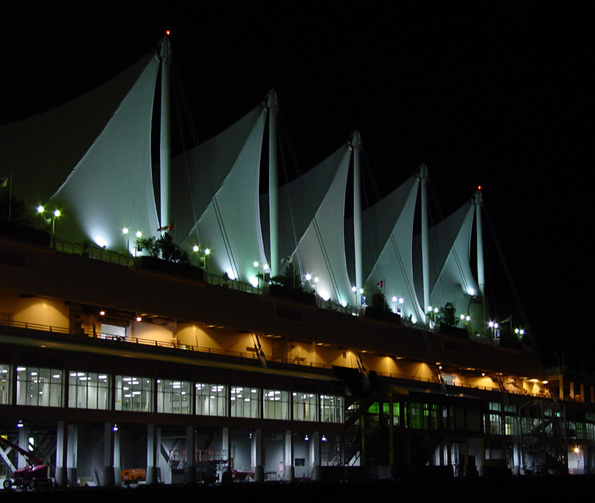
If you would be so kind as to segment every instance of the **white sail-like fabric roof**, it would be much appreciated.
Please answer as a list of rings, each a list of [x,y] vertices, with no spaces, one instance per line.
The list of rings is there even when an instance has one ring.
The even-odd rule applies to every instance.
[[[2,164],[3,175],[12,174],[13,190],[33,210],[38,204],[45,203],[58,189],[104,129],[124,99],[149,65],[153,72],[155,55],[153,51],[116,77],[99,87],[65,104],[32,117],[8,124],[0,126],[0,157]],[[124,131],[119,143],[127,140],[130,131]],[[108,204],[117,203],[110,196],[103,194]],[[142,86],[146,85],[150,86],[145,75]],[[62,239],[60,227],[57,227],[58,237]],[[129,166],[120,166],[124,171]]]
[[[430,229],[429,236],[429,243],[430,253],[429,257],[430,273],[430,305],[441,307],[451,301],[459,314],[468,314],[472,299],[478,295],[479,288],[471,270],[471,241],[475,207],[474,202],[471,200],[441,222]],[[420,255],[419,240],[416,239],[415,251],[418,256]],[[422,295],[420,287],[418,291]]]
[[[346,305],[355,303],[355,297],[352,292],[347,271],[345,252],[344,219],[345,194],[352,149],[349,144],[345,144],[320,164],[299,178],[280,190],[280,232],[286,232],[280,241],[281,250],[286,250],[294,235],[298,237],[298,244],[291,254],[293,260],[298,263],[303,275],[310,274],[317,293],[321,298]]]
[[[62,210],[62,215],[56,223],[56,233],[61,240],[79,241],[83,238],[88,238],[100,246],[105,246],[111,249],[124,249],[127,243],[131,250],[134,245],[133,238],[128,240],[121,234],[124,226],[132,232],[141,231],[144,237],[157,234],[158,222],[152,177],[151,146],[151,124],[155,87],[159,66],[158,58],[152,58],[132,88],[125,97],[103,130],[71,172],[66,180],[47,203]]]
[[[415,291],[412,250],[413,228],[419,181],[416,173],[388,196],[362,212],[363,258],[364,288],[365,294],[371,296],[378,288],[378,284],[381,283],[380,291],[384,294],[388,305],[394,309],[392,298],[403,299],[402,312],[404,317],[417,321],[423,320],[424,316]]]
[[[187,248],[197,244],[212,251],[207,264],[210,273],[226,273],[232,279],[247,280],[256,273],[253,262],[266,263],[263,245],[259,203],[259,189],[261,156],[266,117],[266,107],[258,106],[225,131],[191,151],[188,155],[175,159],[174,164],[172,213],[177,235],[182,237],[182,246]]]

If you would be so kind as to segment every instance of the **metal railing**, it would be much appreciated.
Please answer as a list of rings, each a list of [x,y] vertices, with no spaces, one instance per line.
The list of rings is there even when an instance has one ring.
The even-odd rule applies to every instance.
[[[198,346],[181,343],[176,340],[172,341],[164,341],[126,336],[101,332],[95,332],[88,330],[73,330],[63,327],[57,327],[35,323],[7,320],[0,319],[0,326],[6,326],[46,332],[80,336],[84,336],[90,338],[127,343],[146,346],[183,350],[205,354],[221,356],[228,356],[255,360],[259,359],[259,355],[254,352],[244,352],[217,348]],[[265,355],[266,361],[295,365],[306,367],[326,369],[330,369],[333,367],[327,364]]]
[[[0,319],[0,326],[7,326],[45,332],[83,336],[91,338],[147,346],[189,351],[204,354],[255,360],[259,359],[259,355],[255,352],[244,352],[225,349],[199,346],[181,343],[176,340],[172,341],[164,341],[126,336],[101,332],[95,332],[87,330],[72,330],[67,328],[35,323],[7,320]],[[265,355],[266,361],[293,365],[304,367],[332,370],[332,365],[324,363],[311,361],[302,358],[296,359]],[[525,390],[502,389],[498,387],[490,387],[459,381],[446,384],[448,386],[489,391],[501,391],[511,394],[541,397],[544,393],[531,393]],[[379,371],[375,371],[378,375],[394,379],[441,384],[443,383],[436,377],[428,377]]]

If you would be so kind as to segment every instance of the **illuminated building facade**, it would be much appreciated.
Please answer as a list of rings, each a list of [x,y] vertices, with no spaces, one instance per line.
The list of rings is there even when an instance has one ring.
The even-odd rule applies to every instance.
[[[356,195],[361,141],[357,133],[318,166],[292,181],[277,182],[274,150],[276,98],[274,94],[221,134],[179,157],[162,154],[160,185],[154,188],[150,153],[152,105],[157,77],[167,78],[167,44],[101,89],[114,99],[85,121],[75,115],[80,106],[92,102],[93,93],[42,117],[39,136],[29,121],[0,128],[0,157],[26,171],[14,174],[15,188],[24,192],[25,176],[39,161],[46,176],[28,187],[50,232],[36,232],[8,223],[0,240],[0,426],[7,439],[41,453],[59,485],[88,481],[108,485],[119,481],[122,469],[143,469],[147,483],[211,480],[229,469],[237,477],[257,480],[334,477],[360,471],[379,478],[416,472],[458,475],[517,473],[546,469],[585,471],[594,465],[595,412],[593,383],[571,384],[562,374],[549,378],[533,347],[522,338],[504,340],[495,324],[488,326],[483,299],[484,285],[480,195],[436,226],[427,226],[424,166],[382,201],[363,209],[355,195],[352,217],[345,218],[346,184],[352,169]],[[147,248],[163,229],[175,233],[177,250],[186,250],[195,266],[149,256]],[[47,129],[54,118],[59,124],[84,124],[76,141],[61,153],[40,147],[58,129]],[[269,147],[269,188],[264,198],[259,189],[264,143]],[[4,448],[5,478],[27,462]],[[479,236],[471,266],[471,235]],[[34,147],[21,145],[25,129]],[[419,236],[413,233],[415,218],[421,219]],[[418,191],[422,215],[416,217]]]

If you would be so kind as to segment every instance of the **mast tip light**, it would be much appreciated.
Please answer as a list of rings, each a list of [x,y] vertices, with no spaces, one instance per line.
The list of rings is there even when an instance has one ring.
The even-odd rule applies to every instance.
[[[479,184],[477,188],[480,192],[482,190],[482,186],[480,185]]]
[[[166,30],[165,33],[166,36],[170,36],[171,32],[170,30]]]

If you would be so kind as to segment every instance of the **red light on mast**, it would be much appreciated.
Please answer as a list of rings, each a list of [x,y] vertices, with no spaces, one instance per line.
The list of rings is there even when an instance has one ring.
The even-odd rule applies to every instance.
[[[482,186],[480,185],[476,188],[480,191],[482,190]]]
[[[165,33],[166,36],[170,36],[171,32],[170,30],[166,30]]]

